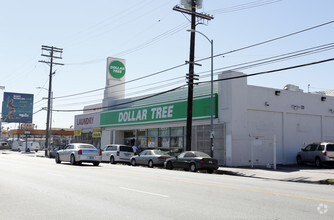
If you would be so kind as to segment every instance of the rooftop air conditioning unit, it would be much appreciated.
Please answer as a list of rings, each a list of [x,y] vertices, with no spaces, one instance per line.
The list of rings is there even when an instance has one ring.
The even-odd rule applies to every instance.
[[[285,90],[299,92],[303,92],[303,90],[299,89],[299,87],[295,85],[291,84],[287,84],[283,89]]]

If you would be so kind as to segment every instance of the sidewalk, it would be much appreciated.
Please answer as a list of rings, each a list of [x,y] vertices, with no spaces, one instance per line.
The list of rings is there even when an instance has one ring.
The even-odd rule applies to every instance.
[[[329,184],[334,185],[334,167],[326,167],[318,169],[312,166],[302,166],[292,165],[290,166],[278,166],[276,170],[263,167],[259,168],[242,167],[220,167],[217,172],[228,175],[233,175],[247,177],[276,180],[280,181],[299,182],[308,183],[325,184]]]
[[[280,181],[297,182],[307,183],[324,184],[329,184],[334,185],[334,167],[324,167],[319,169],[313,166],[299,166],[295,165],[287,166],[277,166],[276,170],[263,167],[249,168],[251,167],[221,167],[214,173],[225,175],[233,175],[243,177],[248,177],[264,179],[268,179]],[[0,153],[3,154],[20,154],[32,157],[45,157],[45,152],[43,150],[36,152],[31,152],[27,153],[8,150],[1,150]]]

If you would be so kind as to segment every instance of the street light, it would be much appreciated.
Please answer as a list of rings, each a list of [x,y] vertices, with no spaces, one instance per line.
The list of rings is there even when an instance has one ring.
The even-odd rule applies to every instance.
[[[210,42],[211,46],[211,116],[210,133],[210,138],[211,142],[210,147],[210,156],[213,157],[213,152],[214,148],[213,141],[214,136],[213,125],[213,40],[211,40],[205,35],[201,32],[196,30],[190,29],[189,28],[188,32],[193,32],[201,34],[203,36]]]

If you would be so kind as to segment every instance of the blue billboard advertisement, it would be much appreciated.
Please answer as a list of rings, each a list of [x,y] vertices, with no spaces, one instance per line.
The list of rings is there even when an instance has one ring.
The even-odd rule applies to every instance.
[[[33,107],[33,94],[29,94],[15,93],[4,92],[3,102],[2,109],[2,122],[28,123],[32,123]]]

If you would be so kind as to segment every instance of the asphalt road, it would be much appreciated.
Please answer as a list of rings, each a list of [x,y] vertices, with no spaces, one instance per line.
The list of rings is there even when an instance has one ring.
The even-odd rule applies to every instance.
[[[85,164],[78,166],[72,166],[68,163],[56,164],[53,159],[16,154],[0,154],[0,219],[129,219],[248,219],[334,219],[334,190],[333,186],[259,179],[213,174],[188,172],[164,169],[105,164],[95,167],[90,164]]]

